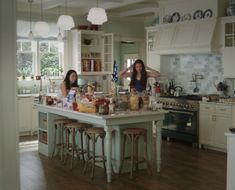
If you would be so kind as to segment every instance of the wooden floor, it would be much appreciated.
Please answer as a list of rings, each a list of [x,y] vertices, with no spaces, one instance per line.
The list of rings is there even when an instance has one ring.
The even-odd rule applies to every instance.
[[[95,177],[93,181],[89,179],[89,174],[84,175],[81,171],[82,164],[79,160],[72,171],[69,169],[69,165],[62,165],[58,157],[51,160],[35,151],[20,151],[20,160],[21,190],[106,190],[158,190],[226,190],[226,154],[224,153],[204,149],[200,150],[189,145],[178,142],[171,142],[163,141],[162,154],[162,166],[160,174],[154,173],[153,177],[149,177],[146,170],[140,171],[138,173],[134,173],[134,179],[130,179],[128,174],[114,175],[112,184],[106,183],[106,178],[103,169],[97,167],[95,171]]]

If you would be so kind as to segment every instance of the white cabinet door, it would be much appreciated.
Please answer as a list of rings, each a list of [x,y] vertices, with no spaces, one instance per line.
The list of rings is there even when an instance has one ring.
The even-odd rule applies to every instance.
[[[31,99],[32,101],[31,97],[25,97],[23,98],[18,98],[18,116],[19,132],[27,132],[31,131]]]
[[[200,144],[213,145],[214,134],[215,120],[215,115],[206,113],[207,112],[202,112],[200,113],[199,136],[199,142]]]
[[[232,121],[230,117],[223,116],[221,115],[217,115],[216,118],[215,134],[214,139],[214,145],[217,147],[224,149],[226,149],[227,144],[227,140],[225,135],[223,134],[228,131],[228,130],[231,126]]]
[[[225,47],[227,48],[223,48],[223,53],[222,58],[224,70],[224,77],[233,78],[235,78],[235,61],[234,63],[235,55],[235,47]]]

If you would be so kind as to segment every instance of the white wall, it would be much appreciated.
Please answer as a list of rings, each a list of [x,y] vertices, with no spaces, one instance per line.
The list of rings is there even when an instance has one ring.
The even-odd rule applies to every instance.
[[[0,158],[0,190],[19,190],[19,166],[18,143],[17,120],[17,106],[16,102],[17,98],[16,93],[17,88],[16,81],[16,20],[15,16],[16,12],[16,0],[1,0],[0,3],[0,69],[0,87],[1,91],[0,96]]]

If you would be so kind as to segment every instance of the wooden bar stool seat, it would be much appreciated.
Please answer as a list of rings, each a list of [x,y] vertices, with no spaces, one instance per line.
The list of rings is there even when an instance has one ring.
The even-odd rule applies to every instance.
[[[86,130],[87,140],[87,147],[88,151],[86,163],[84,169],[84,174],[86,171],[89,163],[91,163],[91,179],[95,178],[94,177],[95,163],[100,162],[102,162],[105,171],[106,173],[106,168],[105,164],[106,160],[104,152],[104,144],[105,134],[106,134],[103,128],[97,127],[93,127]],[[101,148],[102,153],[101,155],[97,155],[95,154],[96,150],[95,148],[95,144],[97,141],[99,137],[101,140],[102,145]],[[89,146],[91,140],[92,146],[92,153],[90,156],[90,151]]]
[[[138,169],[138,164],[141,163],[145,162],[147,165],[148,171],[150,174],[151,176],[151,167],[148,159],[147,148],[147,129],[143,128],[127,128],[123,130],[124,140],[123,139],[122,156],[120,168],[120,174],[121,172],[123,167],[124,161],[127,161],[131,163],[130,179],[131,178],[133,177],[133,169],[135,164],[136,172]],[[142,158],[139,157],[138,152],[138,142],[140,138],[141,137],[142,137],[144,141],[144,154]],[[131,144],[131,155],[129,156],[125,156],[125,152],[127,139],[130,140]]]
[[[74,153],[76,152],[77,157],[78,159],[80,155],[82,156],[83,164],[85,163],[85,156],[84,156],[87,151],[84,149],[83,140],[84,131],[85,131],[91,126],[88,124],[77,122],[71,122],[73,123],[69,123],[64,126],[66,131],[66,153],[64,161],[65,164],[67,160],[69,153],[71,156],[71,170],[73,166]],[[80,140],[81,146],[79,149],[78,146],[76,143],[76,136],[79,131],[80,135]],[[70,144],[70,140],[69,136],[71,136],[71,142]]]
[[[55,119],[54,122],[54,130],[55,128],[54,135],[54,142],[53,149],[51,157],[51,160],[54,156],[56,148],[60,149],[61,162],[63,160],[63,156],[64,142],[64,125],[72,122],[75,122],[76,120],[65,118],[58,118],[60,119]],[[58,134],[56,133],[59,133],[59,137],[61,138],[57,139]]]

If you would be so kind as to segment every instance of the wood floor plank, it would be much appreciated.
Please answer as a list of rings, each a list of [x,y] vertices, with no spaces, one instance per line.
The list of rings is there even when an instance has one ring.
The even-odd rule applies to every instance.
[[[81,161],[75,162],[74,170],[70,170],[69,164],[63,165],[58,157],[51,160],[35,151],[20,153],[20,158],[21,190],[105,190],[103,189],[112,190],[183,190],[226,190],[226,153],[203,149],[192,148],[189,144],[185,144],[180,142],[168,142],[163,140],[162,155],[162,165],[160,173],[154,173],[152,177],[149,177],[146,170],[142,170],[138,172],[134,172],[134,179],[130,179],[128,174],[114,175],[112,183],[106,183],[106,177],[102,168],[96,167],[95,173],[95,177],[93,181],[89,178],[89,172],[85,176],[81,171],[82,165]]]

